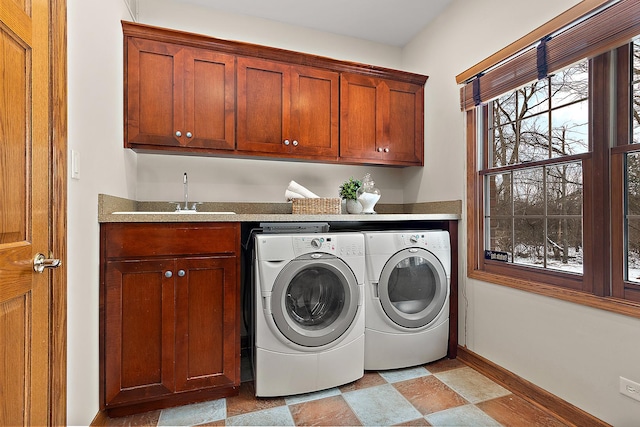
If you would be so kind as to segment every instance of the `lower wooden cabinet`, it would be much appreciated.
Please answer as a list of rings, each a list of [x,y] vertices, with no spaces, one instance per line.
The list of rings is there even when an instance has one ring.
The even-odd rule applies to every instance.
[[[138,223],[132,224],[106,223],[101,225],[101,273],[100,314],[101,408],[111,415],[121,415],[237,394],[240,383],[240,298],[239,294],[240,238],[239,223],[212,224],[160,224]]]

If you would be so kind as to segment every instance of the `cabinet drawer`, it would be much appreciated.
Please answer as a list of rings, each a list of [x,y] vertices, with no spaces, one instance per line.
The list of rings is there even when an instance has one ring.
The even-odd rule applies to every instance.
[[[213,224],[191,223],[168,224],[160,223],[108,223],[101,226],[101,238],[105,258],[144,257],[178,255],[182,256],[204,254],[238,254],[240,245],[240,230],[239,223],[217,223]]]

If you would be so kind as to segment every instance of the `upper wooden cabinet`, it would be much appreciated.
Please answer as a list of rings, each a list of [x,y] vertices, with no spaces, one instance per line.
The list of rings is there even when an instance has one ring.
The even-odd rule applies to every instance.
[[[123,22],[125,56],[125,147],[140,150],[159,150],[169,153],[263,157],[304,160],[316,162],[405,166],[424,165],[424,86],[428,76],[240,42],[228,41],[200,35],[127,22]]]
[[[423,165],[423,136],[424,120],[423,116],[424,102],[424,88],[420,85],[347,73],[341,75],[341,125],[340,158],[352,162],[363,161],[393,165]]]
[[[335,161],[338,155],[339,73],[311,67],[290,65],[283,63],[252,58],[238,57],[237,62],[237,149],[243,152],[273,154],[288,157],[319,159]]]
[[[235,60],[233,56],[201,49],[130,37],[127,41],[127,56],[125,94],[126,118],[126,146],[133,148],[187,147],[193,149],[210,149],[231,150],[235,149],[235,117],[234,113],[235,93]]]

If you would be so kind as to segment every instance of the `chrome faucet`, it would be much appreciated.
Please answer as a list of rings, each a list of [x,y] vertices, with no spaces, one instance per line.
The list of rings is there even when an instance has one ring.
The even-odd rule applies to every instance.
[[[176,212],[195,212],[197,203],[192,203],[192,207],[189,207],[188,194],[188,179],[186,171],[183,176],[184,199],[184,206],[181,206],[181,203],[176,203]]]
[[[184,197],[184,210],[188,210],[189,209],[188,204],[188,182],[187,173],[185,172],[183,176]]]

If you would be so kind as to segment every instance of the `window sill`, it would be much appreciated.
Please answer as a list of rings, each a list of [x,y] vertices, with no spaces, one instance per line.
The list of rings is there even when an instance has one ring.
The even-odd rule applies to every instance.
[[[508,287],[570,302],[636,318],[640,318],[640,303],[620,299],[611,297],[603,297],[583,292],[542,283],[524,280],[502,275],[494,274],[478,270],[473,270],[468,273],[468,277],[472,279]]]

